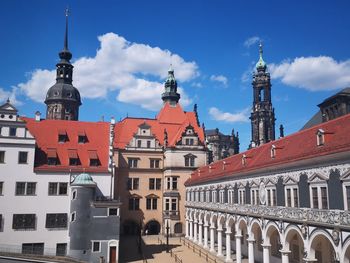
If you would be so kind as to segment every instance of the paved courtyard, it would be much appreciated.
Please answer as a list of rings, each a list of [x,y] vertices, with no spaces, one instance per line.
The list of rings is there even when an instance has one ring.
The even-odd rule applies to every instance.
[[[146,262],[157,262],[161,263],[165,262],[169,263],[173,262],[192,263],[196,263],[215,262],[214,259],[218,262],[224,262],[224,258],[218,258],[204,250],[203,247],[200,252],[197,245],[193,250],[193,244],[190,243],[190,247],[182,243],[179,237],[169,238],[169,247],[173,253],[166,253],[165,238],[162,236],[153,235],[151,236],[142,236],[142,246],[143,256],[139,253],[138,246],[137,237],[131,236],[122,237],[120,247],[120,263],[129,262],[141,263]],[[247,259],[243,259],[242,262],[248,262]],[[176,254],[177,261],[175,261],[175,256]]]

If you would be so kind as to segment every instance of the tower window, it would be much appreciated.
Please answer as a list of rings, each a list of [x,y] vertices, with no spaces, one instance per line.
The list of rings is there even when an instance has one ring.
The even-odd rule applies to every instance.
[[[13,136],[12,137],[16,136],[17,131],[16,127],[10,127],[9,134],[9,136]]]

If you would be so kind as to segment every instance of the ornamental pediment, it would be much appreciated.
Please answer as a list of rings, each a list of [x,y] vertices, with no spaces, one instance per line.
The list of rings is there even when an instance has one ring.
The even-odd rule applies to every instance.
[[[345,181],[350,181],[350,169],[347,170],[341,174],[340,179],[340,180]]]
[[[311,183],[324,182],[329,179],[325,174],[319,173],[313,173],[308,179],[308,183]]]
[[[285,178],[283,182],[283,184],[288,185],[294,185],[298,183],[298,179],[297,181],[296,178],[289,176]]]

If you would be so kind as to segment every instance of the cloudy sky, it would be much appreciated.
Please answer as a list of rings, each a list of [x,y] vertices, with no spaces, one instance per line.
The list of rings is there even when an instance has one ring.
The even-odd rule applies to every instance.
[[[80,109],[80,119],[86,121],[109,120],[112,115],[118,120],[126,116],[143,117],[154,117],[163,103],[160,98],[169,65],[173,64],[181,95],[180,102],[185,110],[192,110],[194,102],[198,104],[199,117],[208,129],[218,127],[223,133],[230,133],[233,128],[240,133],[241,150],[246,149],[250,141],[250,127],[249,116],[252,103],[252,73],[258,57],[258,45],[261,40],[264,46],[264,57],[272,77],[272,98],[278,125],[283,124],[287,134],[298,131],[317,110],[317,105],[329,96],[350,84],[350,61],[349,44],[350,36],[349,1],[305,1],[242,1],[218,0],[140,1],[136,0],[122,1],[37,1],[3,0],[0,12],[1,57],[0,62],[0,104],[9,97],[19,109],[21,115],[32,116],[37,109],[45,115],[45,106],[43,102],[47,89],[55,83],[55,65],[58,61],[58,52],[62,49],[65,22],[64,11],[67,3],[71,10],[69,21],[69,48],[73,54],[72,62],[74,66],[73,84],[78,88],[82,96],[83,104]]]

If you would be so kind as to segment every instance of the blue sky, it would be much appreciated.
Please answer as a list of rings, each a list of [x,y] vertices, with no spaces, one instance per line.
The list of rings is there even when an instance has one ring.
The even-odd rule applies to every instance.
[[[277,118],[276,127],[283,123],[287,135],[296,131],[318,110],[316,105],[340,89],[350,85],[350,66],[349,41],[350,36],[349,1],[231,1],[227,0],[159,1],[31,1],[3,0],[0,12],[1,57],[0,62],[0,102],[9,97],[16,103],[21,115],[32,116],[37,109],[45,115],[45,106],[43,99],[47,90],[55,81],[55,65],[58,61],[58,52],[62,49],[65,22],[64,10],[67,5],[71,8],[69,31],[69,47],[73,55],[74,70],[73,83],[81,92],[84,102],[80,109],[80,120],[98,121],[103,115],[107,121],[112,115],[118,120],[126,116],[155,117],[161,104],[160,95],[169,64],[173,65],[182,96],[180,102],[186,110],[192,110],[194,102],[198,104],[200,121],[205,123],[206,128],[218,128],[225,133],[230,133],[233,128],[240,133],[241,150],[245,150],[250,142],[250,123],[248,118],[252,100],[251,74],[258,59],[258,44],[261,40],[264,45],[264,56],[272,76],[272,100]]]

